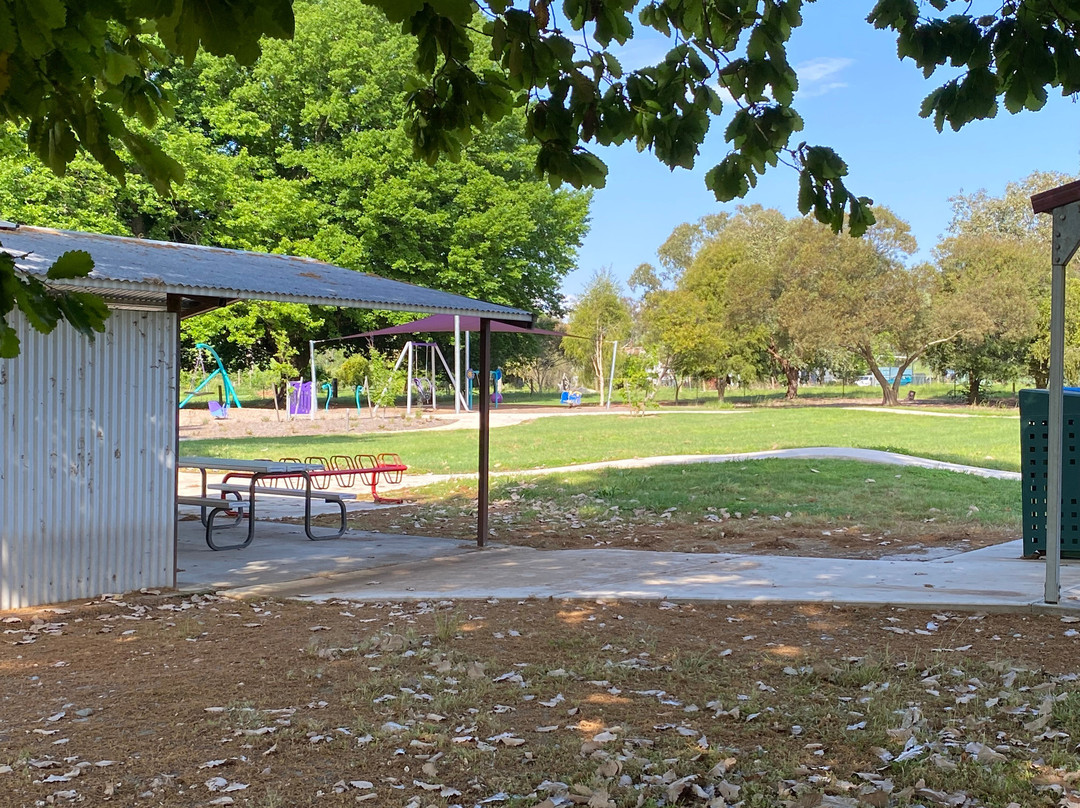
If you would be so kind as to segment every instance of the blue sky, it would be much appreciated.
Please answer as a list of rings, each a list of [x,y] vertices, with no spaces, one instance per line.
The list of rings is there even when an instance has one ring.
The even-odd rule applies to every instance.
[[[1043,111],[1012,116],[1002,108],[995,119],[970,123],[959,132],[937,132],[932,122],[917,115],[922,99],[950,76],[941,70],[927,81],[911,61],[900,62],[895,55],[895,37],[864,22],[872,3],[845,0],[804,6],[804,26],[793,34],[788,57],[800,72],[800,89],[795,105],[806,123],[796,142],[833,146],[849,164],[848,189],[891,208],[911,225],[925,259],[951,220],[950,196],[983,188],[997,196],[1010,181],[1019,180],[1036,170],[1053,170],[1074,174],[1080,171],[1080,108],[1072,100],[1053,96]],[[610,169],[606,188],[594,191],[590,231],[579,253],[578,269],[567,277],[562,288],[568,295],[578,294],[595,271],[608,266],[623,282],[640,262],[656,263],[656,251],[676,225],[736,206],[718,203],[704,185],[704,174],[729,152],[722,135],[726,120],[714,121],[694,171],[670,171],[647,152],[639,154],[633,145],[597,150]],[[796,215],[797,173],[782,164],[768,173],[743,201],[777,208],[790,216]],[[622,59],[626,67],[656,62],[667,51],[667,42],[657,35],[630,42]]]

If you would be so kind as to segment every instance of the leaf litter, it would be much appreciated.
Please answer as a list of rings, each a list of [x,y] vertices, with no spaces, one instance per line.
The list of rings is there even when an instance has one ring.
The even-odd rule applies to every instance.
[[[56,611],[26,610],[0,618],[9,627],[39,626],[31,643],[9,633],[0,694],[0,804],[320,805],[453,806],[701,806],[705,808],[775,805],[783,808],[1080,806],[1080,679],[1073,667],[1080,640],[1061,630],[1076,617],[796,606],[561,601],[368,603],[237,602],[207,595],[183,597],[112,596]],[[262,628],[254,634],[245,623],[257,618]],[[137,621],[137,633],[115,630]]]

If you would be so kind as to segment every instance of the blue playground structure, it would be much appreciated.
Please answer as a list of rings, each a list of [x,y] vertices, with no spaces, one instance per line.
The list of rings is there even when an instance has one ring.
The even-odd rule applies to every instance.
[[[502,389],[502,384],[503,372],[500,367],[490,371],[491,389],[490,399],[497,409],[503,400]],[[466,370],[467,390],[466,400],[467,404],[467,408],[471,410],[473,405],[473,388],[475,378],[478,372],[474,369],[470,368]]]
[[[224,393],[224,410],[231,406],[242,408],[241,404],[221,359],[214,349],[210,345],[203,343],[197,343],[196,348],[205,351],[211,355],[217,365],[216,369],[202,380],[189,395],[180,402],[179,407],[183,408],[188,402],[216,378],[220,379]],[[215,417],[225,417],[216,414]]]

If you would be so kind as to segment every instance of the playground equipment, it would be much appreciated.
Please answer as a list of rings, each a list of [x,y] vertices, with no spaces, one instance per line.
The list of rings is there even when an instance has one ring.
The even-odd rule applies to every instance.
[[[501,368],[490,371],[491,386],[492,392],[490,396],[490,401],[497,406],[503,401],[501,389],[501,384],[503,376],[503,372]],[[466,409],[471,411],[472,407],[474,380],[478,372],[474,369],[470,368],[466,370]]]
[[[326,394],[326,400],[324,410],[328,412],[332,396],[333,387],[332,383],[327,382],[322,384],[321,388]]]
[[[216,369],[203,379],[188,396],[180,402],[179,407],[183,408],[189,401],[216,378],[220,378],[224,393],[224,408],[231,406],[242,408],[241,404],[222,361],[220,357],[210,345],[203,343],[197,343],[196,350],[208,352],[217,365]],[[197,363],[200,370],[204,372],[202,353],[198,353]]]
[[[574,391],[564,390],[561,394],[560,403],[566,405],[570,408],[581,405],[581,391]]]
[[[501,385],[503,376],[503,372],[501,368],[497,368],[490,372],[492,383],[491,401],[497,409],[502,400]]]
[[[464,367],[468,368],[470,364],[470,351],[469,334],[480,330],[480,317],[474,316],[436,314],[403,324],[366,332],[328,339],[309,341],[312,360],[312,377],[315,372],[314,362],[315,346],[319,344],[382,336],[431,333],[453,333],[454,369],[451,374],[440,351],[439,356],[452,381],[451,386],[455,394],[455,411],[464,405],[467,411],[471,409],[471,390],[467,403],[462,392],[470,386],[463,383],[461,377],[461,356],[462,336],[464,336]],[[489,323],[492,333],[513,333],[559,337],[574,336],[543,329],[522,327],[494,320]],[[407,409],[411,410],[411,402],[407,402]],[[410,394],[413,386],[410,381]],[[402,360],[399,356],[398,367]],[[409,378],[414,377],[410,371]],[[434,396],[431,403],[434,407]]]
[[[287,411],[289,416],[310,415],[318,405],[312,401],[315,397],[315,382],[292,381],[287,384]]]
[[[406,412],[406,417],[412,413],[414,387],[418,392],[422,406],[430,405],[433,409],[437,409],[435,376],[437,368],[437,358],[450,381],[450,386],[457,403],[468,408],[438,344],[433,342],[418,342],[410,341],[405,344],[394,365],[392,373],[396,372],[407,359]],[[422,376],[418,373],[417,348],[422,349],[423,367]]]

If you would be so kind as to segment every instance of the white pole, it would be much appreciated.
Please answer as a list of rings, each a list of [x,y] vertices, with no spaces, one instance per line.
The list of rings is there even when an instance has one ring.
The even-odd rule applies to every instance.
[[[457,411],[460,411],[461,406],[467,408],[463,393],[460,388],[455,386],[454,389],[456,404],[455,404]],[[436,344],[435,349],[439,359],[447,373],[450,377],[450,371],[444,356]]]
[[[379,395],[379,399],[383,398],[390,386],[393,375],[400,367],[410,349],[411,343],[407,343],[400,353],[393,367],[390,375],[391,379],[389,379]],[[377,414],[379,407],[377,403],[372,410],[372,418]],[[370,403],[370,394],[369,401]]]
[[[465,334],[465,361],[466,371],[471,368],[470,349],[470,332],[466,331]]]
[[[290,400],[291,382],[286,379],[285,392],[285,417],[287,422],[291,421]]]
[[[316,372],[315,349],[315,340],[309,340],[310,363],[311,375],[311,396],[310,419],[314,421],[318,403],[317,398]]]
[[[436,383],[435,364],[435,342],[428,346],[427,355],[428,377],[430,386],[432,409],[437,411]]]
[[[453,374],[455,393],[455,413],[460,414],[461,367],[460,362],[461,358],[460,353],[460,315],[454,315],[454,369]]]
[[[613,341],[613,350],[610,374],[609,379],[608,393],[607,408],[610,409],[612,401],[612,391],[616,360],[617,352],[618,340]]]
[[[407,417],[411,416],[412,391],[412,384],[414,365],[414,344],[410,341],[407,345],[408,350],[407,373],[407,388],[406,392],[407,404]]]

